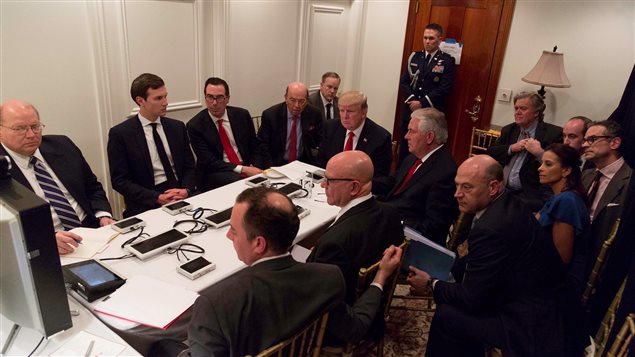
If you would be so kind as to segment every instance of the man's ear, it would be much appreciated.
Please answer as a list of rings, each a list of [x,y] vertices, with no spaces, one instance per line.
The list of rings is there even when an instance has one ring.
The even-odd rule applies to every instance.
[[[137,96],[136,98],[135,96],[135,101],[138,106],[141,107],[141,103],[142,104],[144,100],[143,97],[139,96]]]
[[[252,241],[254,253],[260,255],[264,254],[267,250],[268,247],[266,239],[262,236],[257,236]]]
[[[621,145],[621,139],[620,137],[616,137],[612,139],[611,138],[610,144],[610,148],[613,150],[618,150]]]
[[[491,180],[489,183],[489,188],[488,186],[490,198],[491,197],[493,197],[497,195],[500,191],[502,182],[497,180]]]

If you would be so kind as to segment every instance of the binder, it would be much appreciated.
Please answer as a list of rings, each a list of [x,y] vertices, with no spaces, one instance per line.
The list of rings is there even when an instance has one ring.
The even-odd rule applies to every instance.
[[[428,239],[416,230],[406,226],[404,229],[405,236],[411,240],[402,262],[402,269],[405,273],[409,271],[409,266],[413,266],[428,273],[431,277],[445,281],[448,281],[451,269],[455,260],[456,254],[448,249]]]

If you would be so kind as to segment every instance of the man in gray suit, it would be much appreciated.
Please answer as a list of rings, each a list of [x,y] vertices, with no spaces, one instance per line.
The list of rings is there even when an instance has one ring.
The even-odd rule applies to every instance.
[[[589,196],[591,221],[589,263],[589,269],[593,267],[603,243],[608,237],[615,220],[621,217],[625,199],[630,180],[632,169],[624,160],[619,150],[622,142],[620,125],[614,121],[607,120],[595,123],[590,126],[585,134],[583,145],[585,159],[594,163],[596,170],[586,170],[583,175],[583,183]],[[623,263],[612,259],[610,251],[598,286],[587,307],[590,312],[589,321],[589,332],[594,334],[621,283],[612,273],[613,269]]]
[[[320,109],[323,119],[327,120],[334,119],[340,120],[340,118],[337,93],[341,82],[340,76],[335,72],[327,72],[322,75],[322,80],[320,84],[320,89],[311,94],[308,98],[310,104]]]

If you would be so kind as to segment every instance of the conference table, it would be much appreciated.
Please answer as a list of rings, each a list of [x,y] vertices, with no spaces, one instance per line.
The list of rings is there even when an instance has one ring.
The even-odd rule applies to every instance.
[[[196,292],[200,292],[244,268],[245,264],[238,260],[232,243],[226,236],[229,226],[216,229],[210,227],[202,233],[193,233],[187,242],[201,247],[205,250],[204,254],[186,253],[190,260],[202,255],[217,266],[214,270],[196,279],[192,280],[177,272],[177,267],[186,262],[181,254],[181,261],[178,260],[177,255],[164,252],[144,260],[134,257],[118,260],[106,260],[101,263],[122,277],[128,279],[138,276],[146,276]],[[292,198],[294,203],[310,210],[310,214],[301,219],[299,231],[293,244],[297,244],[310,237],[314,240],[316,235],[331,223],[340,209],[335,206],[328,206],[324,190],[319,184],[313,184],[309,196],[301,198],[296,197]],[[219,211],[232,207],[238,194],[249,187],[244,179],[227,185],[186,199],[194,208],[205,208]],[[143,232],[153,236],[171,229],[177,221],[192,219],[191,215],[181,213],[174,216],[159,208],[138,215],[146,224]],[[297,182],[309,172],[313,172],[319,168],[297,161],[295,161],[269,172],[268,176],[273,184],[281,184],[289,182]],[[138,234],[137,230],[118,236],[93,258],[97,260],[125,256],[131,252],[121,246],[124,242]],[[108,316],[95,312],[96,316],[112,328],[124,331],[134,328],[138,324],[117,318]],[[102,299],[89,303],[77,296],[77,300],[91,310]],[[184,231],[193,228],[194,223],[182,223],[175,228]],[[74,263],[83,259],[61,257],[62,265]],[[116,233],[109,225],[98,229]]]

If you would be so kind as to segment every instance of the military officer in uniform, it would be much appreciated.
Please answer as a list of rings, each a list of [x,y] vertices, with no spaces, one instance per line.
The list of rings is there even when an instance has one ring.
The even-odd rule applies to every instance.
[[[439,49],[443,29],[439,24],[431,23],[426,26],[423,37],[424,51],[413,52],[409,58],[407,68],[400,81],[400,86],[404,101],[404,107],[402,111],[402,121],[401,125],[402,135],[399,152],[399,163],[408,155],[408,147],[404,137],[412,112],[420,108],[431,107],[443,112],[445,107],[447,97],[453,85],[455,73],[455,61],[453,57]]]

